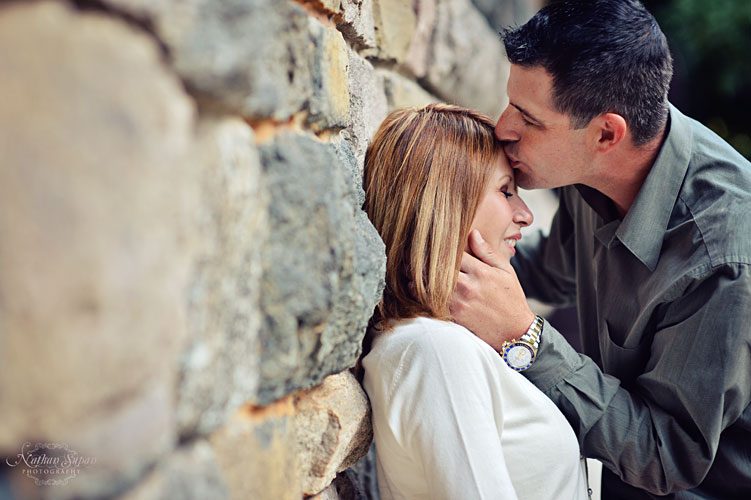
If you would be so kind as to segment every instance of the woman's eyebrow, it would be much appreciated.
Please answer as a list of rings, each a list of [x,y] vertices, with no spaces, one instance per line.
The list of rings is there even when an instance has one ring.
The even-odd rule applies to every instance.
[[[509,175],[507,174],[505,174],[498,178],[498,182],[500,183],[500,182],[508,180],[513,182],[514,179]]]

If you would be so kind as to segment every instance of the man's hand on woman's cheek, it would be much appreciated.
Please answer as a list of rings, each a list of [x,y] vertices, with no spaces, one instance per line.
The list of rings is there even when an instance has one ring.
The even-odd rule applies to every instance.
[[[530,310],[524,293],[513,268],[508,261],[494,252],[478,231],[474,230],[470,235],[470,247],[474,256],[466,252],[463,254],[457,286],[450,303],[450,311],[455,322],[467,328],[495,349],[500,351],[502,344],[506,341],[520,337],[524,334],[535,319],[535,314]]]

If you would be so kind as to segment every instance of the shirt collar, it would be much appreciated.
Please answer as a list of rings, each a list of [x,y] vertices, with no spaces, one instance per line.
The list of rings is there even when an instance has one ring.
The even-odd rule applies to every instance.
[[[622,221],[618,219],[611,201],[598,192],[580,185],[576,186],[583,197],[600,216],[604,224],[595,230],[595,235],[604,246],[611,247],[617,239],[652,272],[656,268],[666,229],[688,168],[692,143],[692,131],[688,124],[688,118],[670,104],[667,136],[652,167],[629,210]]]
[[[658,262],[665,232],[688,168],[693,139],[692,131],[687,118],[670,104],[669,112],[668,133],[654,164],[646,178],[634,202],[616,231],[616,236],[650,271],[654,271]]]

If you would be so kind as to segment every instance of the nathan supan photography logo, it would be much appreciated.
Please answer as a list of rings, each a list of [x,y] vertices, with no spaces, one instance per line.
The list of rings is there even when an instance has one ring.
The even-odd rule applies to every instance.
[[[52,486],[67,485],[68,481],[79,475],[83,469],[96,464],[96,457],[81,455],[66,444],[54,443],[35,443],[25,442],[16,456],[7,458],[5,463],[12,468],[19,468],[22,474],[34,480],[37,486]]]

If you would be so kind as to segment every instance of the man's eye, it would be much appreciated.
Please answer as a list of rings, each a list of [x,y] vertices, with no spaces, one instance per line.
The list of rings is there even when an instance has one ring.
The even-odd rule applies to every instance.
[[[524,124],[524,125],[529,126],[533,126],[534,124],[528,120],[522,115],[522,120]]]

